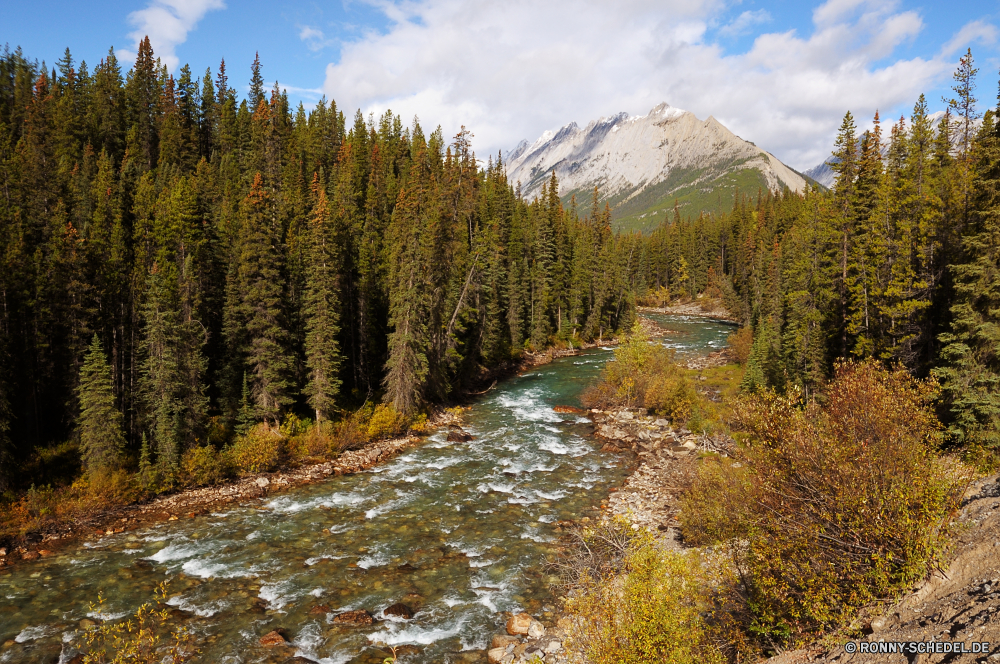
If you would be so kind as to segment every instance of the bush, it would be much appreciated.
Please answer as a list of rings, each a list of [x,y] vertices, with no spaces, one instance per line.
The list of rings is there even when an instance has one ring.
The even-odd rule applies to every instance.
[[[181,459],[182,479],[188,486],[194,486],[218,484],[231,474],[227,455],[221,454],[211,445],[205,445],[191,448],[185,452]]]
[[[188,661],[199,653],[193,644],[194,636],[186,627],[172,625],[173,614],[167,604],[167,583],[163,582],[157,588],[154,601],[142,604],[128,619],[103,621],[84,631],[83,636],[85,654],[82,660],[84,664],[177,664]],[[104,597],[99,593],[97,603],[90,603],[91,615],[104,615]]]
[[[640,326],[636,325],[628,338],[615,349],[615,359],[606,365],[599,383],[585,392],[582,400],[587,407],[607,409],[620,408],[644,408],[650,412],[666,416],[676,422],[683,422],[691,415],[697,396],[687,377],[685,370],[674,361],[674,351],[656,343],[650,343]]]
[[[915,583],[943,553],[949,521],[958,507],[968,476],[936,454],[941,429],[930,407],[937,386],[931,381],[917,381],[901,368],[889,372],[874,362],[839,364],[827,392],[825,407],[798,404],[796,395],[784,397],[768,391],[740,398],[735,407],[735,423],[745,434],[745,442],[736,452],[737,463],[703,464],[696,481],[682,502],[681,521],[685,539],[694,545],[727,541],[745,586],[743,626],[765,642],[797,641],[847,621],[860,606],[891,597]]]
[[[246,475],[272,471],[278,468],[284,449],[284,437],[265,423],[261,423],[252,427],[246,434],[237,437],[227,451],[229,459],[238,475]]]
[[[728,335],[727,339],[729,348],[734,360],[741,365],[745,365],[750,356],[753,343],[753,330],[748,326],[740,328],[737,332]]]
[[[370,416],[367,427],[367,435],[369,440],[375,440],[381,438],[398,435],[405,430],[406,422],[404,416],[397,412],[392,406],[384,404],[380,404],[375,407]]]
[[[588,536],[598,549],[604,543],[606,560],[620,562],[620,570],[585,570],[565,608],[575,617],[567,646],[593,664],[648,664],[666,662],[677,664],[703,664],[723,661],[720,651],[713,645],[701,614],[709,607],[708,587],[702,573],[702,565],[694,553],[684,554],[661,550],[647,534],[623,538],[612,527],[607,540]]]

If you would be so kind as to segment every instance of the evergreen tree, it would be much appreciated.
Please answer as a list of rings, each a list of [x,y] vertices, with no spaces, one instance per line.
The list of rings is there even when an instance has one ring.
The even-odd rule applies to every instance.
[[[288,332],[285,326],[284,292],[281,265],[282,251],[280,229],[277,225],[270,195],[264,188],[261,175],[257,172],[250,190],[240,206],[241,232],[238,278],[242,299],[240,310],[242,314],[248,342],[245,361],[251,372],[251,392],[255,408],[255,416],[260,420],[270,420],[276,427],[284,410],[292,403],[294,387],[291,381],[293,365],[287,345]]]
[[[940,336],[943,343],[942,358],[948,363],[936,371],[948,400],[952,417],[949,432],[954,439],[969,446],[995,451],[1000,448],[1000,133],[993,114],[987,113],[973,150],[975,157],[975,171],[972,228],[963,243],[968,260],[953,267],[957,300],[951,310],[954,318],[949,332]]]
[[[116,406],[112,386],[110,368],[100,341],[95,333],[83,362],[77,391],[80,407],[78,428],[82,461],[85,471],[92,476],[101,472],[118,468],[121,464],[125,446],[121,413]]]
[[[317,421],[328,418],[337,397],[340,385],[338,375],[341,359],[337,340],[339,303],[337,277],[337,254],[333,239],[328,201],[316,177],[313,183],[313,190],[319,192],[311,221],[307,259],[307,277],[304,310],[307,332],[305,342],[306,363],[309,369],[309,379],[303,392],[308,396],[308,402],[315,412]]]

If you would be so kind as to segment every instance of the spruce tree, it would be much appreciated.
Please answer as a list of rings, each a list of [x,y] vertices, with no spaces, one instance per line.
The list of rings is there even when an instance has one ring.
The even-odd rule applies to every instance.
[[[140,348],[144,358],[142,365],[140,388],[150,435],[156,455],[160,473],[168,479],[174,478],[178,469],[182,443],[179,426],[182,407],[177,398],[182,386],[178,354],[180,343],[175,297],[165,276],[155,263],[148,279],[146,301],[143,310],[143,338]]]
[[[331,226],[330,212],[326,194],[320,187],[318,177],[313,182],[313,190],[319,192],[310,223],[306,270],[307,274],[303,313],[306,325],[305,351],[308,374],[308,381],[303,391],[308,397],[308,402],[315,412],[317,422],[328,418],[338,395],[340,382],[338,375],[341,359],[337,338],[339,331],[338,321],[339,297],[337,280],[338,268],[338,257]]]
[[[242,298],[240,312],[243,317],[247,340],[246,365],[250,370],[251,390],[256,416],[259,420],[268,420],[276,427],[284,411],[293,401],[294,386],[292,382],[293,363],[288,344],[288,330],[286,323],[284,281],[282,271],[283,250],[281,236],[270,195],[265,189],[261,175],[257,172],[250,190],[240,206],[240,254],[238,260],[238,276]]]
[[[81,457],[85,471],[92,477],[105,471],[118,468],[121,464],[125,446],[125,440],[122,428],[122,415],[116,406],[112,386],[111,373],[102,344],[95,333],[82,365],[77,393],[80,409],[78,423]]]
[[[971,230],[962,243],[968,259],[952,268],[957,302],[951,308],[953,319],[950,332],[940,335],[945,346],[940,354],[947,364],[935,371],[942,384],[950,409],[951,421],[948,431],[957,442],[995,454],[1000,450],[1000,131],[992,113],[987,113],[973,150],[976,176],[972,186],[977,196],[972,200]]]

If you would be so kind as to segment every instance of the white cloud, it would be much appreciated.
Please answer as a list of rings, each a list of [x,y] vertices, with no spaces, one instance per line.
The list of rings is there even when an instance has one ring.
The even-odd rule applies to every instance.
[[[121,48],[116,55],[124,62],[129,63],[134,61],[139,43],[145,36],[149,36],[154,53],[172,72],[179,66],[179,59],[176,54],[176,47],[185,42],[189,32],[193,30],[208,11],[226,8],[224,0],[151,0],[146,8],[132,12],[128,15],[128,22],[136,29],[127,36],[134,40],[135,47],[130,51]]]
[[[622,110],[641,115],[661,101],[695,112],[701,119],[712,115],[742,137],[768,149],[793,166],[806,169],[825,159],[840,119],[848,108],[860,119],[912,101],[943,78],[954,68],[955,49],[967,43],[961,39],[984,39],[992,26],[971,23],[936,55],[887,61],[899,46],[913,41],[924,27],[920,15],[877,0],[829,0],[815,9],[809,35],[794,31],[760,34],[746,53],[729,54],[706,37],[709,25],[718,25],[726,9],[725,0],[625,0],[611,4],[600,0],[550,0],[542,4],[525,0],[369,0],[392,22],[386,33],[372,32],[342,47],[340,62],[327,66],[324,90],[347,114],[360,107],[365,115],[391,109],[408,121],[418,113],[429,132],[439,122],[450,136],[463,124],[475,133],[474,145],[481,158],[574,120],[581,124]],[[745,12],[731,24],[734,29],[767,19],[762,13]]]
[[[748,33],[755,26],[770,22],[772,18],[769,12],[764,9],[751,11],[744,11],[735,19],[729,23],[719,28],[719,33],[725,36],[732,37]]]
[[[312,51],[318,51],[331,43],[331,41],[326,39],[324,32],[318,28],[310,26],[304,26],[300,28],[299,39],[306,43],[307,47]]]

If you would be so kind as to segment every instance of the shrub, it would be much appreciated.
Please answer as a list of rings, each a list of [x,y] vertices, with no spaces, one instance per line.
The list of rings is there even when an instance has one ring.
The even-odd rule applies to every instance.
[[[329,454],[335,456],[344,451],[358,449],[367,444],[370,439],[368,432],[368,419],[373,409],[369,404],[356,411],[346,415],[338,422],[333,425],[329,445]]]
[[[606,365],[599,382],[584,393],[583,401],[586,406],[608,409],[615,408],[642,408],[680,422],[686,420],[691,414],[697,395],[687,378],[685,370],[674,361],[674,351],[656,343],[650,343],[640,326],[636,324],[630,337],[615,349],[615,359]]]
[[[397,412],[392,406],[384,404],[379,404],[374,409],[369,418],[367,428],[367,433],[369,440],[373,440],[385,437],[399,435],[405,428],[406,422],[404,416]]]
[[[745,628],[765,642],[795,641],[846,621],[859,607],[897,594],[925,575],[931,564],[942,557],[949,520],[958,507],[968,476],[935,454],[941,431],[930,405],[937,385],[929,381],[917,381],[901,368],[889,372],[874,362],[839,364],[827,392],[825,407],[798,404],[796,395],[779,396],[770,391],[743,397],[735,405],[735,423],[745,434],[745,442],[736,452],[737,463],[703,464],[695,483],[682,502],[681,520],[684,537],[693,544],[727,542],[746,587],[743,604]]]
[[[157,588],[154,601],[142,604],[128,619],[119,621],[107,620],[87,629],[83,634],[85,652],[82,660],[84,664],[178,664],[189,660],[199,653],[193,645],[194,636],[185,626],[173,627],[172,614],[167,604],[167,583],[163,582]],[[97,602],[90,605],[92,615],[104,615],[104,597],[99,593]]]
[[[622,539],[612,528],[604,557],[620,564],[620,570],[584,572],[565,607],[575,617],[567,646],[593,664],[648,664],[666,662],[677,664],[723,662],[721,652],[713,645],[701,614],[709,607],[707,587],[697,555],[663,551],[646,534]]]
[[[745,365],[750,356],[753,343],[753,330],[748,326],[740,328],[737,332],[728,335],[727,339],[729,348],[735,361],[741,365]]]
[[[672,421],[679,422],[684,422],[691,416],[693,407],[697,397],[694,390],[684,374],[679,372],[672,372],[653,376],[648,379],[643,402],[643,406],[648,410],[667,417]]]
[[[230,470],[227,455],[221,454],[211,445],[192,447],[183,454],[181,462],[183,481],[190,486],[195,486],[216,484],[222,481],[230,475]]]
[[[229,459],[237,473],[244,475],[276,470],[280,462],[284,446],[284,437],[265,423],[261,423],[254,426],[245,434],[237,437],[227,451]]]

